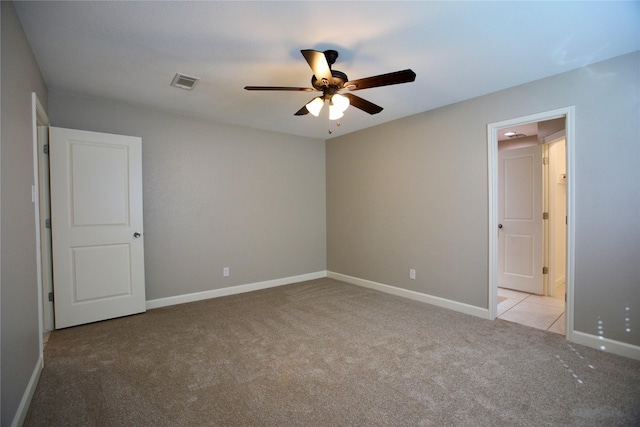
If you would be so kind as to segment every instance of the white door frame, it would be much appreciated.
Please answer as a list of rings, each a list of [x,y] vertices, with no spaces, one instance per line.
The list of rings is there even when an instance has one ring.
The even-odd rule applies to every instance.
[[[543,281],[544,295],[552,296],[556,296],[556,289],[558,273],[556,264],[551,262],[551,256],[555,254],[555,236],[557,232],[555,226],[558,219],[556,213],[557,207],[551,200],[552,177],[550,175],[550,164],[556,160],[551,156],[551,146],[555,143],[561,140],[565,140],[565,156],[566,154],[566,132],[564,129],[544,137],[541,141],[543,149],[543,156],[550,160],[543,163],[543,179],[544,183],[543,192],[543,212],[549,212],[550,216],[549,220],[543,222],[543,243],[544,265],[549,267],[549,274],[543,275]],[[554,176],[553,183],[557,182],[558,177]],[[563,206],[565,212],[566,214],[566,206]]]
[[[40,176],[38,162],[39,153],[38,142],[38,126],[48,126],[50,123],[48,116],[36,93],[32,91],[32,139],[33,151],[34,173],[34,182],[32,195],[35,211],[36,260],[37,276],[38,315],[39,331],[39,349],[41,361],[43,359],[44,307],[43,283],[41,233],[41,226],[40,203],[40,192],[49,190],[39,188]]]
[[[574,342],[574,302],[575,226],[575,145],[574,132],[575,106],[570,106],[558,109],[494,123],[487,124],[488,158],[489,237],[489,299],[488,303],[490,320],[494,320],[497,315],[498,260],[498,131],[503,128],[565,117],[566,134],[567,208],[566,282],[566,339]]]
[[[42,275],[41,273],[42,284],[43,308],[43,332],[49,332],[54,330],[54,322],[53,303],[48,297],[53,291],[52,245],[52,236],[50,224],[50,192],[49,169],[49,160],[48,155],[45,150],[48,145],[49,131],[49,126],[39,123],[37,128],[38,170],[39,177],[38,186],[38,198],[40,218],[40,250]]]

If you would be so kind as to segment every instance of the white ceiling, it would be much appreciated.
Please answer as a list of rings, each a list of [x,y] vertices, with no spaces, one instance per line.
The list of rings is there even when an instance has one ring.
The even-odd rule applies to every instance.
[[[50,92],[72,93],[112,99],[221,122],[326,139],[577,68],[640,49],[640,2],[387,2],[383,1],[325,2],[264,2],[178,1],[137,2],[19,1],[14,4]],[[309,88],[312,72],[300,53],[300,49],[337,50],[340,55],[333,68],[345,72],[352,80],[409,68],[417,73],[416,82],[357,91],[357,95],[385,108],[380,114],[370,115],[351,107],[329,136],[329,118],[292,115],[314,96],[306,92],[250,92],[243,89],[247,85],[300,86]],[[177,72],[202,78],[191,92],[168,86]]]

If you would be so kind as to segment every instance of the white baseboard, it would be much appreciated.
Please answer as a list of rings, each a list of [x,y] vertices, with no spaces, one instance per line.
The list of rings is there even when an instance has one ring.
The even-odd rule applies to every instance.
[[[577,331],[573,331],[572,338],[572,342],[601,350],[604,352],[611,353],[637,360],[640,360],[640,346],[638,346],[593,335]]]
[[[376,290],[395,295],[426,303],[460,312],[485,319],[490,319],[489,310],[463,303],[458,302],[451,300],[400,288],[371,281],[333,272],[328,272],[327,277]]]
[[[44,366],[44,360],[41,355],[38,359],[35,367],[19,405],[10,427],[18,427],[22,426],[26,417],[32,398],[34,394],[41,374]]]
[[[367,280],[329,271],[320,271],[313,273],[242,285],[146,301],[146,308],[151,309],[248,292],[326,277],[356,285],[403,297],[486,319],[490,319],[489,310],[463,303]],[[580,332],[574,330],[571,336],[571,341],[583,345],[640,361],[640,347],[625,343]],[[41,359],[33,375],[20,407],[24,413],[20,417],[20,410],[11,426],[20,426],[25,416],[42,368],[42,361]]]
[[[304,281],[327,277],[327,271],[320,271],[312,273],[301,275],[248,284],[233,286],[224,288],[181,295],[151,300],[146,301],[146,308],[151,309],[214,298],[254,291],[274,287],[281,286]]]

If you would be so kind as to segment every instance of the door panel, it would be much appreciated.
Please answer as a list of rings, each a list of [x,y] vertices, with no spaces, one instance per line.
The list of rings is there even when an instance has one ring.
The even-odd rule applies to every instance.
[[[543,294],[542,271],[542,161],[541,146],[535,146],[511,150],[499,151],[499,207],[498,220],[502,227],[499,230],[499,268],[498,285],[502,287],[538,294]]]
[[[132,294],[131,271],[129,245],[102,245],[82,247],[72,249],[72,262],[74,266],[73,286],[74,290],[74,302],[92,301],[111,297],[128,296]]]
[[[81,144],[76,142],[71,145],[71,173],[73,178],[72,199],[72,221],[74,226],[127,225],[129,221],[128,214],[128,166],[127,162],[128,152],[128,146],[107,146],[87,143]],[[94,197],[96,193],[101,194],[99,198]]]
[[[50,129],[50,162],[55,308],[56,329],[142,312],[145,311],[144,260],[142,210],[141,138],[57,128]],[[133,233],[140,233],[138,238]]]

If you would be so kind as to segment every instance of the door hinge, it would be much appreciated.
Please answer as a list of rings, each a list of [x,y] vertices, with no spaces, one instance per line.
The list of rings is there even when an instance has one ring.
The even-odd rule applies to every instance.
[[[46,219],[45,222],[45,228],[50,229],[51,227],[51,219]]]
[[[543,162],[543,165],[545,165],[549,164],[549,157],[543,157],[542,161],[543,160],[542,164]]]
[[[547,219],[549,219],[549,213],[547,212],[543,212],[542,217],[542,218],[546,220]]]
[[[43,153],[45,154],[49,154],[49,144],[45,144],[44,146],[43,144]]]
[[[49,302],[53,302],[54,300],[54,296],[53,292],[49,292],[48,295],[48,300]]]
[[[548,274],[549,272],[549,268],[547,267],[543,267],[542,272],[542,274]]]

